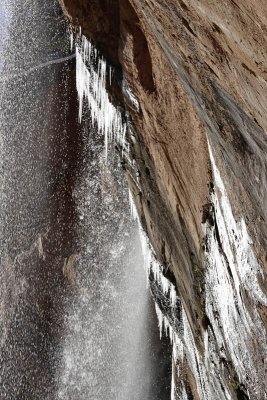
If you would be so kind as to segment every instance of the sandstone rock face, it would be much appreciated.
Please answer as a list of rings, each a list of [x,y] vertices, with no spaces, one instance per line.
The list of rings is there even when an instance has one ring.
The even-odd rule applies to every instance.
[[[267,141],[266,98],[267,10],[263,0],[244,1],[226,0],[222,3],[210,0],[114,0],[62,0],[63,9],[74,27],[81,26],[83,32],[100,50],[115,70],[117,79],[114,86],[124,88],[127,82],[128,91],[109,88],[114,100],[130,115],[128,138],[131,148],[131,163],[125,162],[126,175],[143,225],[167,278],[175,284],[180,300],[179,307],[172,307],[166,298],[155,289],[155,280],[151,274],[152,292],[161,310],[174,330],[173,398],[194,399],[265,399],[267,395],[266,373],[267,353],[266,335],[267,317],[266,277],[267,267],[267,206]]]

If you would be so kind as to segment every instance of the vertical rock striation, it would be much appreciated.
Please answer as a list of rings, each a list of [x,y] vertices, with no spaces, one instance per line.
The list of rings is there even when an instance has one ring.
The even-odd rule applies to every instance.
[[[144,229],[162,266],[161,273],[175,286],[179,299],[174,307],[170,299],[171,291],[160,291],[152,270],[149,276],[154,297],[173,333],[173,398],[194,399],[263,399],[267,397],[266,374],[267,350],[266,332],[267,320],[266,274],[267,266],[266,250],[267,246],[266,209],[267,194],[266,81],[266,27],[267,15],[263,0],[243,0],[241,4],[233,0],[223,2],[188,0],[117,0],[113,1],[61,0],[63,8],[73,27],[81,27],[83,32],[102,53],[113,67],[115,79],[113,85],[107,84],[112,99],[122,110],[122,114],[128,118],[127,140],[130,146],[130,161],[126,158],[122,160],[130,188]]]

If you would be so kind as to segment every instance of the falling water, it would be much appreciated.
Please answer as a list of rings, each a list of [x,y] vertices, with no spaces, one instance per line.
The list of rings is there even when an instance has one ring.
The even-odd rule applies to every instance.
[[[76,80],[79,103],[79,121],[87,120],[92,124],[89,128],[92,134],[88,137],[88,127],[84,124],[84,135],[85,141],[83,158],[86,162],[74,191],[76,205],[81,222],[82,242],[86,237],[86,243],[81,253],[76,257],[75,276],[71,274],[78,288],[77,295],[69,310],[66,320],[67,327],[64,344],[62,368],[60,378],[59,398],[66,399],[75,396],[82,399],[91,396],[100,400],[108,398],[116,400],[158,399],[168,398],[169,387],[162,369],[168,365],[168,350],[164,356],[154,353],[165,346],[159,341],[152,304],[146,287],[145,272],[142,267],[144,262],[141,249],[139,224],[135,220],[136,213],[131,200],[126,195],[127,191],[121,178],[121,172],[118,162],[118,156],[113,152],[113,138],[123,146],[126,127],[123,123],[121,115],[109,100],[105,85],[107,67],[105,62],[87,40],[82,35],[80,44],[76,44]],[[105,142],[105,150],[103,153],[103,138]],[[111,80],[111,69],[108,76]]]
[[[107,105],[114,114],[114,109],[106,103],[95,124],[93,102],[88,92],[81,94],[91,103],[87,112],[85,104],[80,106],[80,125],[76,86],[75,56],[78,69],[82,66],[79,54],[70,51],[65,23],[56,0],[47,1],[35,0],[23,4],[18,0],[6,0],[0,7],[0,16],[5,34],[0,44],[2,57],[0,84],[1,134],[0,147],[1,197],[0,328],[0,398],[9,400],[52,399],[136,400],[169,399],[169,361],[168,345],[159,339],[155,311],[147,289],[137,221],[133,220],[118,157],[109,144],[114,128],[121,126],[121,141],[125,133],[119,115],[102,125],[98,123],[101,118],[110,118],[103,111]],[[99,81],[94,93],[102,87]]]
[[[71,61],[65,59],[69,55],[67,38],[64,38],[65,23],[61,16],[56,2],[33,1],[25,3],[13,0],[3,2],[5,12],[1,14],[6,31],[5,37],[1,44],[2,64],[0,87],[1,136],[0,161],[1,175],[0,210],[1,220],[0,243],[1,247],[0,272],[0,329],[1,333],[0,350],[0,399],[53,399],[56,388],[55,373],[58,369],[61,326],[64,303],[69,291],[62,274],[62,266],[67,253],[72,251],[74,244],[71,227],[75,220],[73,204],[71,200],[72,179],[72,171],[77,163],[77,149],[70,133],[74,127],[68,115],[73,105],[67,101],[72,91],[75,95],[71,74]],[[61,63],[53,63],[57,59],[63,59]]]

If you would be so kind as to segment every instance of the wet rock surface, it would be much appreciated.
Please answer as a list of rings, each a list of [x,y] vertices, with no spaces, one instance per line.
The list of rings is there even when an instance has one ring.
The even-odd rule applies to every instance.
[[[79,122],[79,106],[76,85],[75,53],[70,54],[69,38],[65,19],[57,1],[34,0],[26,5],[18,0],[7,0],[0,7],[0,18],[7,22],[6,37],[1,37],[0,116],[0,311],[0,400],[106,399],[137,400],[141,398],[168,399],[171,385],[171,349],[168,340],[160,342],[155,309],[147,291],[137,222],[131,219],[128,195],[118,156],[112,148],[107,162],[105,155],[104,137],[99,129],[94,128],[89,110],[82,109]]]
[[[267,192],[266,179],[267,149],[266,128],[266,24],[267,16],[264,1],[245,1],[240,4],[232,0],[221,3],[209,1],[185,0],[114,1],[108,8],[105,0],[96,3],[89,1],[62,0],[63,7],[73,26],[81,26],[82,31],[103,53],[112,66],[123,72],[123,76],[135,99],[124,98],[131,122],[127,137],[131,147],[131,162],[123,161],[129,185],[133,194],[142,224],[164,269],[166,276],[175,281],[185,318],[180,318],[181,328],[173,327],[184,343],[184,348],[195,346],[194,357],[185,350],[183,358],[175,364],[182,373],[175,373],[176,396],[191,399],[265,399],[267,391],[264,376],[266,372],[266,250],[267,246],[266,209]],[[168,311],[158,296],[158,303],[167,316]],[[123,104],[123,93],[119,100]]]

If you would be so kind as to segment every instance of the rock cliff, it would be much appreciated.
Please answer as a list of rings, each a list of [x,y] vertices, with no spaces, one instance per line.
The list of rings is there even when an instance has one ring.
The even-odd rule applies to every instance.
[[[110,97],[128,119],[127,139],[130,146],[130,160],[122,159],[129,185],[144,229],[162,266],[163,275],[175,286],[179,300],[173,305],[168,291],[160,291],[152,269],[150,275],[151,289],[163,319],[173,333],[173,399],[243,399],[264,400],[267,395],[266,371],[267,357],[266,329],[267,325],[267,296],[266,284],[267,260],[267,175],[266,98],[267,10],[263,0],[224,1],[200,0],[61,0],[63,9],[73,28],[81,27],[82,32],[99,50],[113,68],[115,78],[112,85],[107,83]]]

